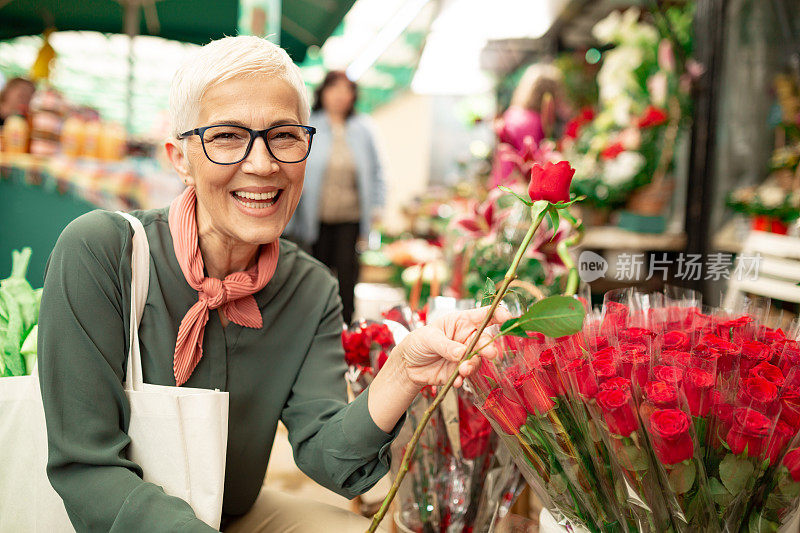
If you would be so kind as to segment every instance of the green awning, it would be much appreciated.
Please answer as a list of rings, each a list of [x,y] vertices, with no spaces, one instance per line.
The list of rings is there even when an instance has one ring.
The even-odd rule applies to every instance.
[[[60,30],[89,30],[107,33],[123,33],[124,1],[110,0],[9,0],[0,4],[0,40],[26,35],[37,35],[51,25]],[[155,35],[165,38],[185,42],[204,44],[210,40],[237,34],[239,0],[157,0],[152,3],[144,2],[145,6],[154,6],[157,17],[147,17],[149,7],[144,7],[140,22],[139,35]],[[282,0],[281,44],[297,63],[304,59],[308,45],[321,46],[336,28],[355,0]],[[156,19],[158,31],[150,32]]]

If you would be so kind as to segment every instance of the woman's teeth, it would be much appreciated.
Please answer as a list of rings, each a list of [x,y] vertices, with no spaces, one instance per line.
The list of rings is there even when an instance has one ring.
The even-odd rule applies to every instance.
[[[256,209],[269,207],[275,203],[281,190],[264,193],[253,193],[241,191],[235,191],[233,194],[234,198],[246,207]]]

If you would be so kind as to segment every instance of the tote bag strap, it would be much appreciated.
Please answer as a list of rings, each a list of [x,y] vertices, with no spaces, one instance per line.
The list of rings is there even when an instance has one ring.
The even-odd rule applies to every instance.
[[[149,245],[141,220],[127,213],[116,211],[127,220],[134,230],[132,241],[132,255],[131,264],[132,270],[129,335],[130,341],[130,347],[128,356],[125,382],[124,386],[125,390],[142,390],[143,379],[141,357],[139,343],[138,330],[148,292],[149,282]]]

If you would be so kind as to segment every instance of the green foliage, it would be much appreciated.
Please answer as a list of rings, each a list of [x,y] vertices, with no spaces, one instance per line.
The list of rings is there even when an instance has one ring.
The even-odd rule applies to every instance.
[[[12,255],[12,271],[10,277],[0,281],[0,376],[20,376],[30,373],[36,358],[36,325],[38,321],[39,305],[42,290],[33,290],[25,278],[31,254],[31,248],[25,248],[22,252],[14,251]]]
[[[730,453],[721,462],[719,467],[720,477],[721,481],[731,494],[735,495],[743,490],[753,475],[754,469],[752,462],[746,459]]]
[[[678,494],[682,494],[687,492],[693,487],[696,477],[696,467],[693,460],[689,460],[675,465],[670,471],[668,475],[669,484],[673,491]]]
[[[502,331],[508,335],[527,337],[527,333],[531,331],[539,332],[547,336],[555,338],[572,335],[581,330],[585,314],[585,310],[582,304],[576,299],[565,296],[552,296],[533,303],[522,316],[506,321],[502,326]]]

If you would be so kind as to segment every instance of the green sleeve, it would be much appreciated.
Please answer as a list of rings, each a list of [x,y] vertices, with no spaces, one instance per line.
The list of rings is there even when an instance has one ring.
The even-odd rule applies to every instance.
[[[281,414],[281,419],[287,427],[297,466],[310,477],[323,486],[347,498],[352,498],[367,491],[387,473],[390,461],[390,444],[399,432],[405,419],[405,414],[389,434],[380,429],[370,416],[367,403],[369,387],[350,404],[346,404],[345,365],[341,337],[342,326],[341,305],[336,285],[332,283],[333,288],[328,297],[328,303],[304,362],[292,387],[290,396]]]
[[[70,518],[77,531],[209,532],[215,530],[199,520],[185,501],[166,495],[160,487],[142,480],[140,467],[126,458],[125,450],[130,441],[126,433],[130,418],[130,409],[122,384],[127,347],[127,331],[130,273],[131,231],[126,221],[116,214],[95,211],[76,219],[62,233],[49,259],[41,304],[39,328],[39,373],[46,418],[49,448],[48,475],[52,485],[63,499]]]

